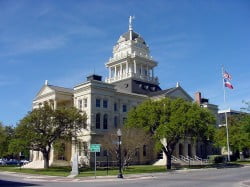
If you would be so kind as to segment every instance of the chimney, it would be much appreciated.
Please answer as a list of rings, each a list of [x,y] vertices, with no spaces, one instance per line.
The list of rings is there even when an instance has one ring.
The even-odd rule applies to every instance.
[[[201,103],[201,92],[196,92],[195,95],[195,102],[200,105]]]

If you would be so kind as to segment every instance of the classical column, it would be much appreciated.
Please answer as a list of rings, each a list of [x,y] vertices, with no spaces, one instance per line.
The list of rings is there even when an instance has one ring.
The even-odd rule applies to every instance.
[[[137,73],[136,70],[137,66],[136,68],[136,61],[134,59],[134,73],[136,74]]]
[[[115,68],[114,79],[116,79],[117,73],[117,68],[115,64]]]
[[[126,78],[128,74],[128,61],[126,61]]]
[[[141,67],[140,74],[141,75],[143,75],[142,67],[142,63],[141,65],[140,69]]]
[[[56,107],[57,109],[57,102],[58,101],[54,100],[54,107],[53,105],[55,111]]]
[[[122,62],[120,65],[120,78],[122,78]]]

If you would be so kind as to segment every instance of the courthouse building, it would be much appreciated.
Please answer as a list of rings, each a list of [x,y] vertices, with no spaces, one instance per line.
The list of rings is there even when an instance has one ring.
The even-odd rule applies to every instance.
[[[175,98],[180,97],[188,101],[193,102],[192,97],[177,83],[175,87],[164,89],[160,88],[159,80],[155,73],[158,63],[152,57],[148,46],[144,39],[137,33],[133,31],[132,23],[132,19],[130,18],[128,31],[120,36],[117,42],[113,48],[113,55],[105,64],[109,73],[107,77],[103,80],[102,76],[96,75],[92,75],[88,76],[86,81],[79,84],[72,88],[65,88],[52,85],[46,81],[45,84],[38,93],[33,101],[33,108],[37,108],[46,102],[50,103],[53,108],[73,106],[85,112],[88,115],[87,124],[78,135],[78,142],[77,150],[74,146],[74,143],[70,142],[64,144],[65,152],[63,155],[59,155],[53,148],[50,155],[50,165],[69,165],[76,150],[79,157],[79,163],[88,165],[93,161],[92,154],[89,153],[90,144],[101,143],[101,137],[111,130],[121,128],[125,121],[128,111],[142,102],[147,99],[155,99],[167,97]],[[181,141],[177,147],[174,154],[176,157],[188,155],[192,157],[196,155],[202,156],[201,145],[193,144],[187,141]],[[36,167],[43,166],[42,158],[42,154],[36,151],[31,151],[31,163],[26,167]],[[155,155],[149,154],[143,154],[143,147],[139,148],[140,159],[140,163],[147,163],[155,161]],[[106,152],[103,148],[97,156],[97,160],[104,160]],[[205,107],[207,107],[217,113],[217,106],[206,103]]]

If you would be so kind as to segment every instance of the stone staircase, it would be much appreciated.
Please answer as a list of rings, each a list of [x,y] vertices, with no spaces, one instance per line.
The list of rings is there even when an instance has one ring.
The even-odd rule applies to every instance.
[[[177,166],[182,165],[204,165],[208,163],[208,160],[207,159],[203,159],[195,155],[196,156],[192,157],[180,155],[179,158],[178,158],[174,156],[171,157],[172,164]],[[153,165],[166,165],[166,160],[165,155],[163,158],[156,161]]]
[[[208,160],[207,159],[203,159],[195,155],[194,157],[180,155],[180,158],[178,158],[186,164],[184,165],[203,165],[208,163]]]
[[[39,169],[44,168],[44,161],[42,160],[35,160],[37,161],[33,161],[29,163],[22,166],[22,168],[26,168]]]

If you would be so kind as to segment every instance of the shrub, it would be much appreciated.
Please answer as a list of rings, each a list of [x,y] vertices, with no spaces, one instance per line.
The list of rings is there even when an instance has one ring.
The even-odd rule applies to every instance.
[[[208,159],[210,163],[222,163],[226,161],[226,159],[224,155],[212,155],[208,156]]]

